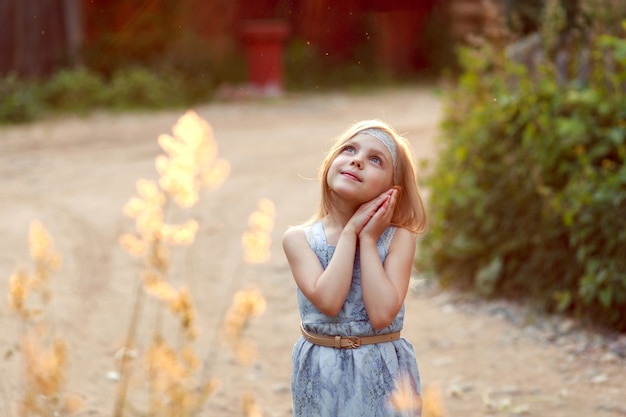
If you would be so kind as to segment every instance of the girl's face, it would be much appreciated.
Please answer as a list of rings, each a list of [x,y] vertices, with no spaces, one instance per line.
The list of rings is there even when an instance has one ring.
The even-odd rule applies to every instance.
[[[361,204],[371,200],[393,186],[393,164],[391,154],[385,145],[377,139],[368,134],[360,133],[351,138],[344,144],[339,153],[331,163],[326,180],[328,187],[338,196],[352,201],[357,204]]]

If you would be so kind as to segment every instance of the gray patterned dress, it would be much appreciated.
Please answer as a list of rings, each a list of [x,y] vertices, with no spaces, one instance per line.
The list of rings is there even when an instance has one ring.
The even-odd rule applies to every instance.
[[[416,392],[420,392],[419,372],[413,347],[404,337],[392,342],[364,345],[356,349],[339,349],[315,345],[302,337],[294,345],[292,359],[292,381],[293,415],[297,417],[360,417],[419,416],[419,411],[400,411],[390,405],[390,395],[398,380],[408,381]],[[337,316],[331,317],[323,314],[297,289],[297,297],[303,326],[309,332],[320,335],[369,336],[397,332],[403,328],[404,305],[389,327],[376,331],[369,321],[362,298],[359,255],[357,250],[354,265],[351,288],[342,309]],[[327,244],[322,222],[318,222],[306,229],[308,243],[317,255],[324,268],[326,268],[336,248]],[[396,228],[388,227],[376,243],[383,263]]]

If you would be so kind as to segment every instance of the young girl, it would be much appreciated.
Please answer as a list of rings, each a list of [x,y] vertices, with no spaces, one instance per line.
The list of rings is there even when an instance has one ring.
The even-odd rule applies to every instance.
[[[424,231],[426,224],[426,214],[417,183],[412,153],[409,144],[388,125],[378,120],[366,120],[354,124],[339,137],[320,168],[322,198],[317,212],[308,223],[287,229],[283,237],[283,247],[297,286],[297,295],[302,323],[302,335],[293,348],[292,388],[294,416],[326,417],[420,415],[421,409],[419,402],[407,405],[407,398],[419,398],[420,388],[419,374],[413,347],[406,339],[400,337],[404,315],[404,300],[407,293],[416,247],[416,235]],[[393,393],[398,386],[404,387],[401,405]]]

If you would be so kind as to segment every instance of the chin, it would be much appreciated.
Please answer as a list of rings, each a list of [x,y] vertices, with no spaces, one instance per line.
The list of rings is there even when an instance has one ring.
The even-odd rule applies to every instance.
[[[356,192],[353,190],[348,190],[343,187],[331,187],[331,193],[335,198],[357,202],[360,202],[365,197],[360,193]]]

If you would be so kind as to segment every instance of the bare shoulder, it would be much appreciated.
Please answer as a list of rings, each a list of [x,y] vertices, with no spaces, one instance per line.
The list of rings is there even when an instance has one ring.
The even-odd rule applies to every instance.
[[[298,226],[292,226],[287,229],[284,233],[282,239],[283,245],[284,247],[291,246],[306,239],[305,228],[300,225]]]
[[[401,238],[408,239],[416,239],[416,234],[408,229],[407,229],[403,227],[397,227],[395,232],[394,237],[399,236],[401,236]]]
[[[416,234],[411,231],[407,229],[402,227],[398,227],[392,239],[390,249],[399,248],[414,250],[416,246],[416,242],[417,238]]]
[[[309,245],[306,234],[306,227],[302,226],[291,226],[283,234],[282,242],[283,250],[292,269],[310,264],[312,259],[315,259],[315,255],[310,246]]]

